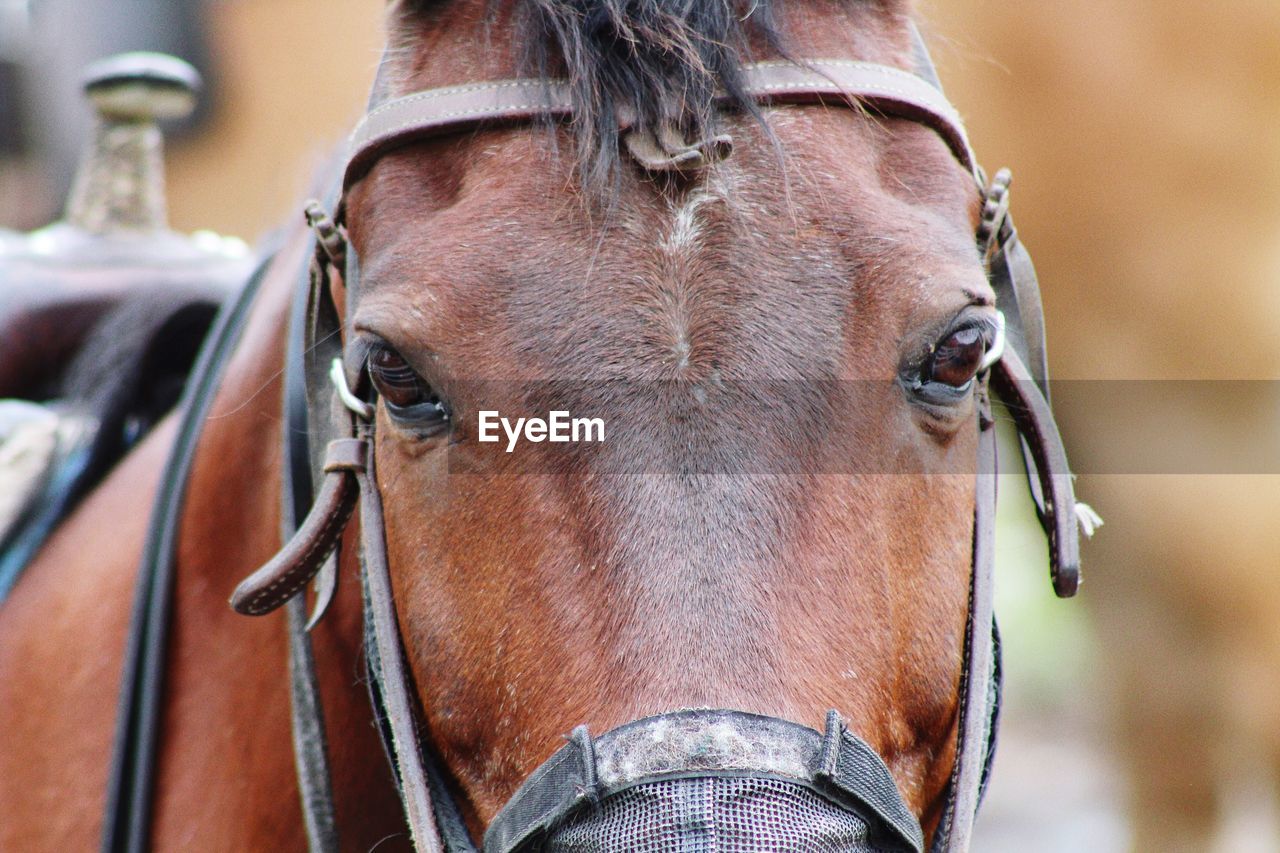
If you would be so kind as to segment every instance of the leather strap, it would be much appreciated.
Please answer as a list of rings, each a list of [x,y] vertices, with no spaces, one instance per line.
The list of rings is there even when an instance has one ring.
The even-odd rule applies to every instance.
[[[177,541],[187,483],[194,460],[194,452],[223,371],[247,321],[248,311],[274,256],[274,250],[267,253],[237,296],[222,307],[201,349],[179,405],[182,420],[161,476],[142,554],[126,646],[110,768],[108,775],[101,848],[106,853],[141,853],[149,848],[154,778],[176,564]]]
[[[331,264],[341,268],[346,250],[345,236],[320,204],[312,201],[305,212],[315,236],[315,247],[312,253],[305,299],[300,300],[305,306],[301,325],[303,349],[299,360],[304,380],[302,393],[305,399],[306,417],[302,427],[309,436],[321,437],[351,433],[349,414],[336,405],[326,376],[333,360],[342,356],[342,339],[337,311],[333,302],[327,270]],[[307,628],[311,629],[326,612],[336,592],[338,581],[337,550],[321,564],[315,585],[316,599]],[[311,482],[318,485],[324,478],[324,455],[328,450],[320,440],[309,441]],[[330,197],[336,204],[338,189],[336,179]]]
[[[1048,538],[1051,578],[1058,597],[1072,597],[1076,592],[1080,582],[1079,527],[1073,481],[1064,446],[1049,404],[1016,352],[1010,348],[995,366],[991,376],[992,387],[1004,402],[1030,452],[1044,499],[1041,521]]]
[[[305,596],[296,596],[286,606],[292,740],[303,821],[310,853],[336,853],[339,844],[321,692],[305,609]],[[307,299],[294,299],[291,304],[283,381],[283,414],[282,435],[284,467],[281,485],[281,542],[289,541],[310,512],[315,484],[312,473],[304,356],[310,345],[306,333]],[[311,293],[310,263],[304,263],[298,277],[301,292]]]
[[[884,115],[913,120],[932,128],[947,142],[957,160],[976,176],[976,163],[960,116],[939,90],[913,73],[888,66],[848,60],[821,59],[799,63],[783,62],[762,62],[744,67],[744,88],[750,94],[768,104],[809,104],[831,102],[855,106],[861,105]]]
[[[1005,314],[1008,324],[1010,344],[1045,398],[1049,399],[1048,373],[1043,312],[1037,277],[1030,255],[1021,242],[1011,216],[1006,209],[999,227],[996,249],[989,260],[990,279],[997,296],[997,303]],[[1002,192],[1008,194],[1007,185]]]
[[[391,733],[406,816],[416,850],[422,853],[445,853],[436,821],[420,738],[415,725],[414,698],[410,693],[411,679],[404,660],[386,553],[383,515],[372,455],[372,424],[361,423],[359,440],[364,452],[364,467],[355,472],[360,486],[360,519],[363,545],[362,556],[366,594],[366,615],[371,621],[377,648],[378,680]]]
[[[345,190],[359,180],[378,159],[397,146],[493,123],[524,123],[543,118],[565,119],[573,114],[569,84],[559,80],[512,79],[438,88],[393,98],[374,108],[358,123],[349,140],[349,158],[343,184]],[[742,72],[745,93],[769,105],[831,103],[859,106],[887,115],[914,120],[931,127],[943,137],[959,161],[977,177],[976,163],[959,116],[938,89],[914,74],[896,68],[864,62],[828,59],[802,62],[771,61],[746,65]]]
[[[1001,169],[984,192],[985,200],[978,240],[988,263],[989,279],[1007,321],[1007,346],[1014,351],[1026,366],[1047,402],[1050,393],[1049,389],[1043,313],[1037,275],[1029,254],[1019,239],[1010,211],[1009,192],[1012,177],[1008,169]],[[1045,498],[1033,453],[1025,438],[1019,440],[1028,485],[1041,525],[1048,532]]]
[[[310,511],[294,535],[274,557],[238,585],[230,600],[232,608],[238,613],[255,616],[264,615],[271,612],[299,593],[316,574],[337,545],[356,504],[357,493],[354,473],[364,468],[364,446],[358,439],[337,439],[329,443],[324,469],[325,479]]]
[[[336,844],[336,831],[330,828],[333,810],[324,745],[323,717],[306,635],[294,621],[294,611],[301,615],[304,586],[318,574],[334,567],[333,554],[360,496],[364,595],[370,686],[380,724],[385,724],[386,744],[414,837],[424,839],[418,849],[433,850],[432,841],[451,853],[468,853],[475,850],[439,773],[429,766],[418,732],[419,713],[411,687],[413,680],[404,663],[387,569],[380,499],[371,474],[366,475],[373,425],[361,420],[361,437],[339,438],[328,443],[321,469],[320,493],[280,552],[238,586],[231,599],[232,608],[247,615],[263,615],[288,602],[290,618],[293,725],[296,760],[311,851],[329,850]],[[356,252],[323,247],[323,227],[317,229],[317,252],[305,298],[306,332],[304,336],[306,405],[290,393],[286,402],[286,421],[297,408],[306,410],[304,424],[286,423],[286,436],[307,435],[307,422],[320,432],[353,431],[353,420],[347,412],[330,416],[337,404],[320,359],[339,350],[337,317],[329,287],[328,268],[345,259],[348,289],[359,285]],[[313,622],[320,617],[333,586],[322,582]],[[288,479],[304,477],[306,465],[291,454]],[[321,220],[316,211],[308,209],[314,226]],[[307,491],[300,481],[292,487],[300,494]],[[441,834],[450,842],[440,846]]]
[[[943,853],[966,853],[984,786],[992,752],[990,740],[994,732],[995,697],[998,686],[994,641],[994,583],[996,491],[997,462],[994,424],[987,399],[980,403],[971,584],[967,621],[958,721],[957,743],[948,804],[934,849]]]
[[[972,828],[986,788],[994,756],[1001,687],[1000,654],[994,608],[994,581],[997,462],[994,423],[990,412],[989,381],[979,400],[977,465],[971,582],[962,666],[962,680],[959,704],[956,755],[943,816],[934,838],[932,850],[944,853],[965,853],[969,847]],[[928,48],[914,21],[908,21],[915,73],[941,93],[942,87]],[[979,242],[984,242],[983,227],[994,227],[999,236],[999,226],[1008,219],[1007,180],[999,197],[984,187],[984,213],[979,232]],[[1008,321],[1006,289],[988,265],[998,304]],[[1012,317],[1015,335],[1023,317]],[[984,184],[979,171],[978,184]]]
[[[291,733],[304,825],[310,853],[337,853],[338,837],[328,758],[327,739],[322,703],[313,650],[307,628],[305,596],[297,596],[287,601],[286,610],[288,636],[291,709]]]

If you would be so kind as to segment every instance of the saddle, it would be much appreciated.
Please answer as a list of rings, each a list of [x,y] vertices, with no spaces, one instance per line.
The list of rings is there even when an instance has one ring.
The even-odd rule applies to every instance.
[[[34,337],[29,346],[19,349],[8,336],[0,336],[0,376],[6,380],[0,388],[9,398],[0,400],[0,601],[4,598],[25,566],[60,523],[89,491],[166,416],[179,400],[198,351],[228,291],[217,279],[176,289],[170,286],[125,281],[116,300],[104,302],[92,295],[69,293],[57,303],[45,302],[36,309],[54,333]],[[0,328],[32,329],[32,310],[27,304],[9,305],[0,319]]]
[[[125,54],[96,63],[86,71],[86,93],[97,112],[97,125],[78,172],[63,220],[28,234],[0,230],[0,489],[0,602],[61,519],[177,404],[200,349],[222,303],[250,276],[252,258],[242,241],[205,232],[190,237],[170,230],[165,220],[161,136],[156,121],[189,113],[200,81],[194,69],[177,59],[156,54]]]

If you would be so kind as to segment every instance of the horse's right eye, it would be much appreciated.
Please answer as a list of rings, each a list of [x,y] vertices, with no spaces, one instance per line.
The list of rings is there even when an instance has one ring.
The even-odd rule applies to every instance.
[[[444,425],[449,419],[449,409],[427,382],[421,378],[398,352],[386,345],[379,345],[369,354],[368,371],[373,385],[384,400],[390,413],[398,419],[415,422],[420,426]]]

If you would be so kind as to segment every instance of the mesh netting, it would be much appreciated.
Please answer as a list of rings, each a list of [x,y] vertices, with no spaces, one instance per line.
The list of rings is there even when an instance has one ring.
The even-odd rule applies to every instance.
[[[868,825],[856,815],[835,806],[802,785],[774,779],[725,776],[667,779],[640,785],[606,797],[595,810],[589,810],[552,833],[543,849],[551,853],[738,853],[765,851],[804,851],[808,853],[875,853],[868,839]]]

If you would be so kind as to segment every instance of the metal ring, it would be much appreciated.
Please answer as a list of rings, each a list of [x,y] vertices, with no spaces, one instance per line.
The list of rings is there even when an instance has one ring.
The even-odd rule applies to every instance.
[[[1002,357],[1006,344],[1006,322],[1003,312],[996,310],[996,334],[981,362],[978,373],[988,370]]]
[[[332,362],[329,376],[343,405],[360,418],[367,421],[372,419],[374,412],[374,407],[368,402],[361,400],[352,393],[346,381],[342,359],[335,357]]]

